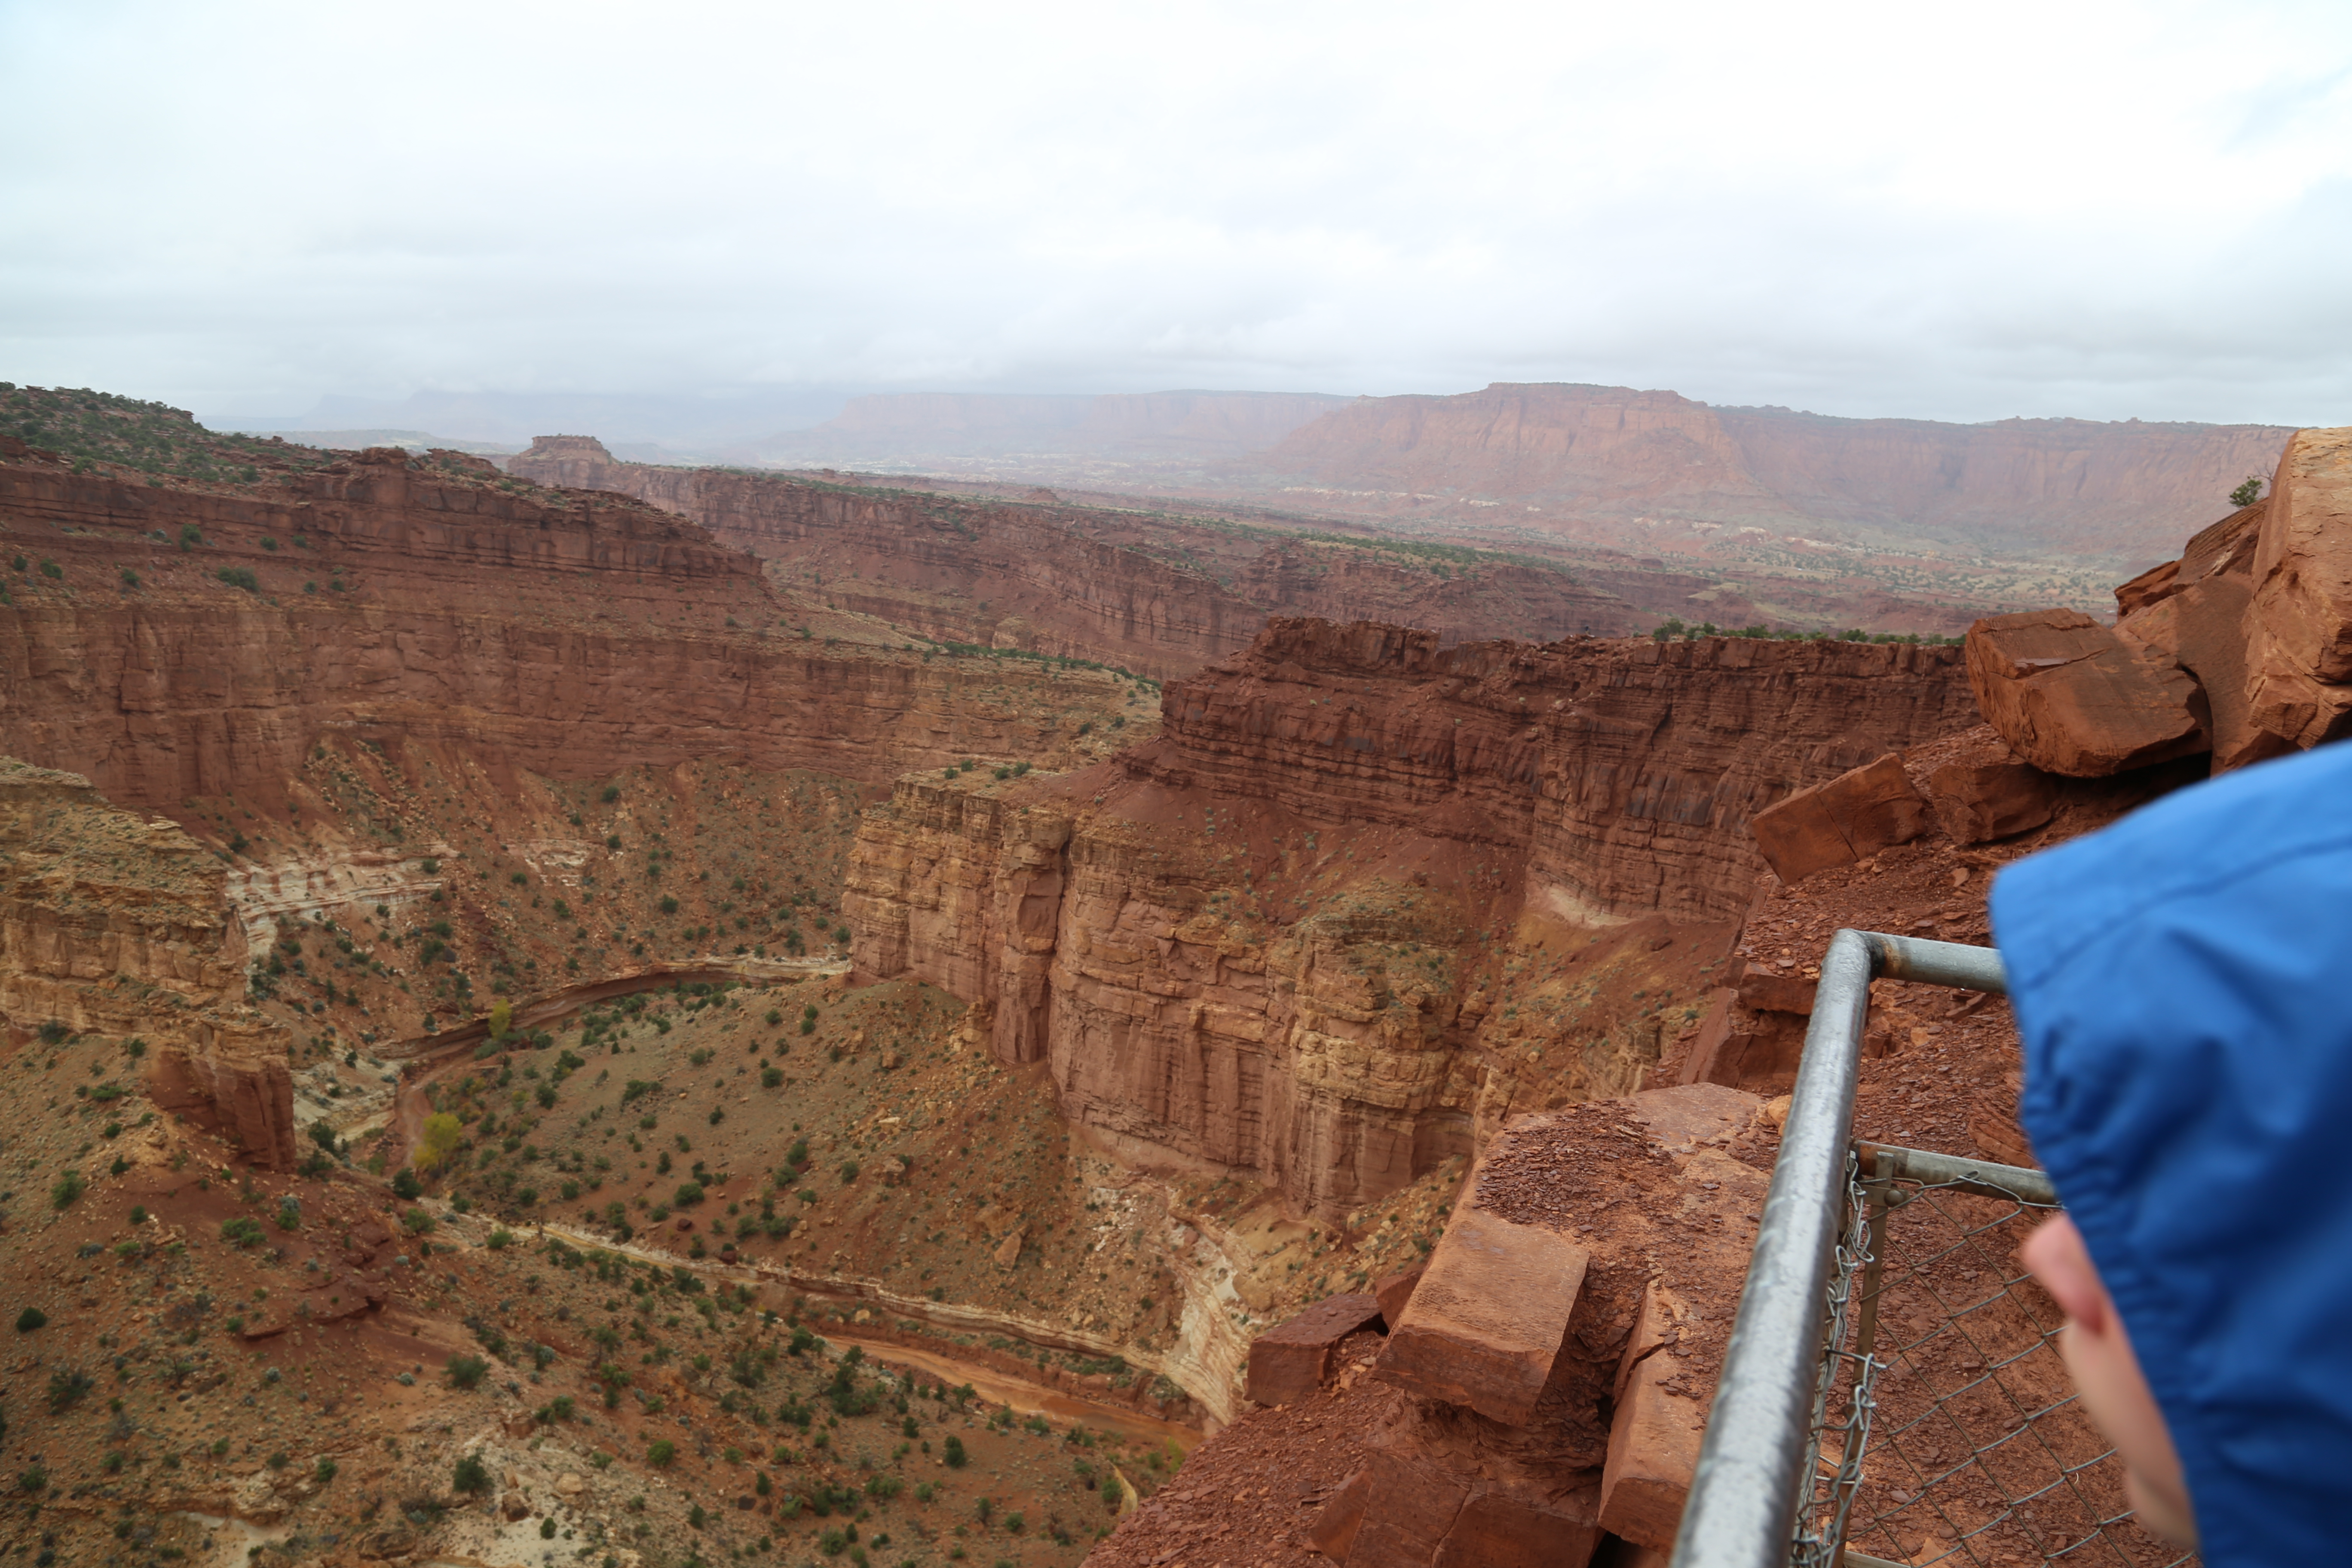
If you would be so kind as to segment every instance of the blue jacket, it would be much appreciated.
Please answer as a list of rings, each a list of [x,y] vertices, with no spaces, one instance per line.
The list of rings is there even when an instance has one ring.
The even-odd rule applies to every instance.
[[[1999,877],[1990,905],[2025,1049],[2022,1121],[2118,1308],[2179,1454],[2210,1568],[2352,1562],[2352,743],[2222,776],[2157,802],[2108,829],[2018,863]]]

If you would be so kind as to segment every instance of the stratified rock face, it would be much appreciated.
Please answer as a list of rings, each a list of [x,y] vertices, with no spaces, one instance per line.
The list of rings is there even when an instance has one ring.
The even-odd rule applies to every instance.
[[[2254,727],[2303,749],[2352,734],[2352,428],[2301,431],[2280,461],[2252,562],[2253,588],[2247,658],[2250,721]]]
[[[150,1087],[158,1104],[232,1136],[263,1164],[290,1170],[297,1159],[286,1034],[236,1002],[243,986],[244,933],[227,910],[225,867],[172,823],[116,809],[83,778],[0,758],[0,1019],[20,1043],[46,1025],[142,1038],[153,1052]]]
[[[1606,925],[1637,916],[1705,925],[1736,920],[1761,864],[1746,830],[1749,814],[1796,788],[1975,721],[1954,648],[1759,641],[1441,645],[1433,633],[1282,619],[1241,658],[1167,689],[1161,738],[1084,773],[1014,787],[908,777],[862,824],[844,901],[861,976],[919,975],[990,1010],[992,1049],[1005,1062],[1047,1060],[1067,1112],[1142,1158],[1163,1153],[1255,1173],[1308,1209],[1329,1212],[1391,1190],[1468,1146],[1483,1079],[1471,1048],[1489,1004],[1464,977],[1483,961],[1495,921],[1522,909],[1559,923]],[[1308,908],[1283,898],[1315,864],[1317,832],[1380,832],[1397,878],[1364,898]],[[1253,889],[1276,901],[1245,912]]]
[[[1333,489],[1540,503],[1548,510],[1601,516],[1643,513],[1743,524],[1845,523],[2011,550],[2147,554],[2164,547],[2247,473],[2269,470],[2292,430],[2271,426],[2015,420],[1965,426],[1911,420],[1836,418],[1769,408],[1716,408],[1667,392],[1559,384],[1497,384],[1473,394],[1362,399],[1298,428],[1253,461],[1266,470],[1309,478]]]
[[[1093,659],[1156,678],[1189,673],[1245,647],[1270,613],[1403,621],[1437,631],[1443,638],[1618,634],[1645,627],[1649,620],[1613,595],[1552,570],[1493,562],[1455,569],[1350,545],[1291,539],[1266,542],[1174,520],[1048,505],[981,504],[946,496],[861,489],[777,476],[614,463],[595,441],[551,436],[507,463],[510,471],[551,483],[623,492],[703,523],[719,539],[821,582],[827,601],[943,639]]]
[[[270,802],[325,728],[486,746],[541,776],[570,777],[717,755],[876,781],[971,754],[1067,761],[1079,722],[1114,706],[1108,676],[852,647],[829,649],[777,626],[781,605],[751,557],[715,542],[699,527],[618,497],[502,488],[473,475],[429,469],[387,449],[382,461],[294,480],[284,503],[128,484],[44,468],[0,466],[0,521],[20,549],[57,562],[58,577],[26,574],[0,619],[0,722],[19,755],[87,774],[111,800],[168,810],[199,795]]]
[[[1243,658],[1167,689],[1163,742],[1137,754],[1203,790],[1269,797],[1309,821],[1380,820],[1510,852],[1523,862],[1528,906],[1614,917],[1653,911],[1697,921],[1730,918],[1742,909],[1760,863],[1746,829],[1750,816],[1795,790],[1975,721],[1957,648],[1712,637],[1672,643],[1578,640],[1544,647],[1494,643],[1443,648],[1435,637],[1391,626],[1277,619]]]

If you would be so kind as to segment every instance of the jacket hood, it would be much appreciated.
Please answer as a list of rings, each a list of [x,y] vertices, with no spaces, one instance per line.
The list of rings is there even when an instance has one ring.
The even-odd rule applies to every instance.
[[[2210,1566],[2345,1561],[2352,1491],[2352,745],[2336,745],[2199,784],[2141,810],[2109,829],[2021,861],[1999,876],[1990,904],[2024,1051],[2023,1124],[2118,1308],[2181,1459]]]

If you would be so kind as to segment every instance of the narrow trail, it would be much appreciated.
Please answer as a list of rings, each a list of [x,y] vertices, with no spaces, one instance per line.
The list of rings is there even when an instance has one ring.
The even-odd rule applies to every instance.
[[[780,1285],[800,1292],[867,1303],[898,1315],[957,1331],[992,1333],[1046,1349],[1131,1360],[1131,1347],[977,1308],[900,1296],[872,1281],[771,1267],[688,1258],[632,1242],[619,1242],[556,1223],[533,1227],[578,1247],[623,1254],[666,1268],[683,1268],[696,1274],[749,1284]],[[992,1403],[1009,1404],[1019,1415],[1038,1414],[1151,1441],[1173,1441],[1187,1454],[1206,1436],[1201,1429],[1144,1415],[1130,1406],[1097,1402],[1028,1382],[998,1369],[964,1363],[940,1352],[835,1332],[823,1336],[831,1343],[860,1346],[869,1357],[894,1360],[956,1384],[967,1383]]]

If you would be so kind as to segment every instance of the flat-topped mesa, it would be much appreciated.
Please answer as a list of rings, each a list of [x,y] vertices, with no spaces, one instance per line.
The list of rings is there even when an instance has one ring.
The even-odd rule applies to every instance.
[[[457,463],[382,450],[285,479],[283,500],[147,486],[36,465],[0,464],[0,530],[56,567],[18,581],[0,629],[0,710],[14,750],[32,762],[86,773],[113,801],[173,812],[192,797],[229,795],[268,811],[325,729],[339,727],[381,743],[404,739],[492,748],[507,764],[551,777],[576,777],[725,753],[766,769],[803,767],[874,782],[971,753],[1071,761],[1080,722],[1106,719],[1122,699],[1107,673],[925,658],[906,649],[825,644],[782,626],[783,605],[754,559],[690,521],[610,492],[545,490]]]
[[[37,1031],[60,1029],[141,1038],[152,1051],[148,1086],[158,1105],[228,1136],[265,1166],[290,1170],[298,1160],[286,1032],[241,1005],[247,941],[226,901],[226,868],[173,823],[117,809],[80,777],[0,758],[0,1021],[22,1044]]]
[[[984,1009],[992,1051],[1005,1062],[1047,1061],[1066,1114],[1140,1161],[1173,1156],[1274,1183],[1304,1209],[1335,1215],[1469,1151],[1478,1129],[1512,1107],[1622,1091],[1657,1047],[1658,1026],[1639,999],[1548,1029],[1496,1003],[1492,962],[1521,917],[1574,939],[1590,973],[1623,957],[1624,994],[1660,996],[1720,952],[1762,864],[1746,830],[1749,814],[1797,787],[1974,721],[1955,648],[1738,641],[1443,645],[1433,633],[1278,619],[1244,657],[1168,689],[1162,736],[1083,773],[1004,784],[909,776],[860,824],[843,905],[862,978],[921,977]],[[1513,1068],[1534,1046],[1556,1053],[1525,1101]]]
[[[1318,539],[1234,529],[1141,512],[868,488],[784,475],[620,463],[585,437],[541,437],[507,469],[545,482],[619,491],[706,524],[716,536],[820,585],[828,602],[944,640],[1097,660],[1158,679],[1189,673],[1244,648],[1270,613],[1411,619],[1446,638],[1558,636],[1573,630],[1628,634],[1650,621],[1619,597],[1556,569],[1495,558],[1425,558],[1391,542]]]

